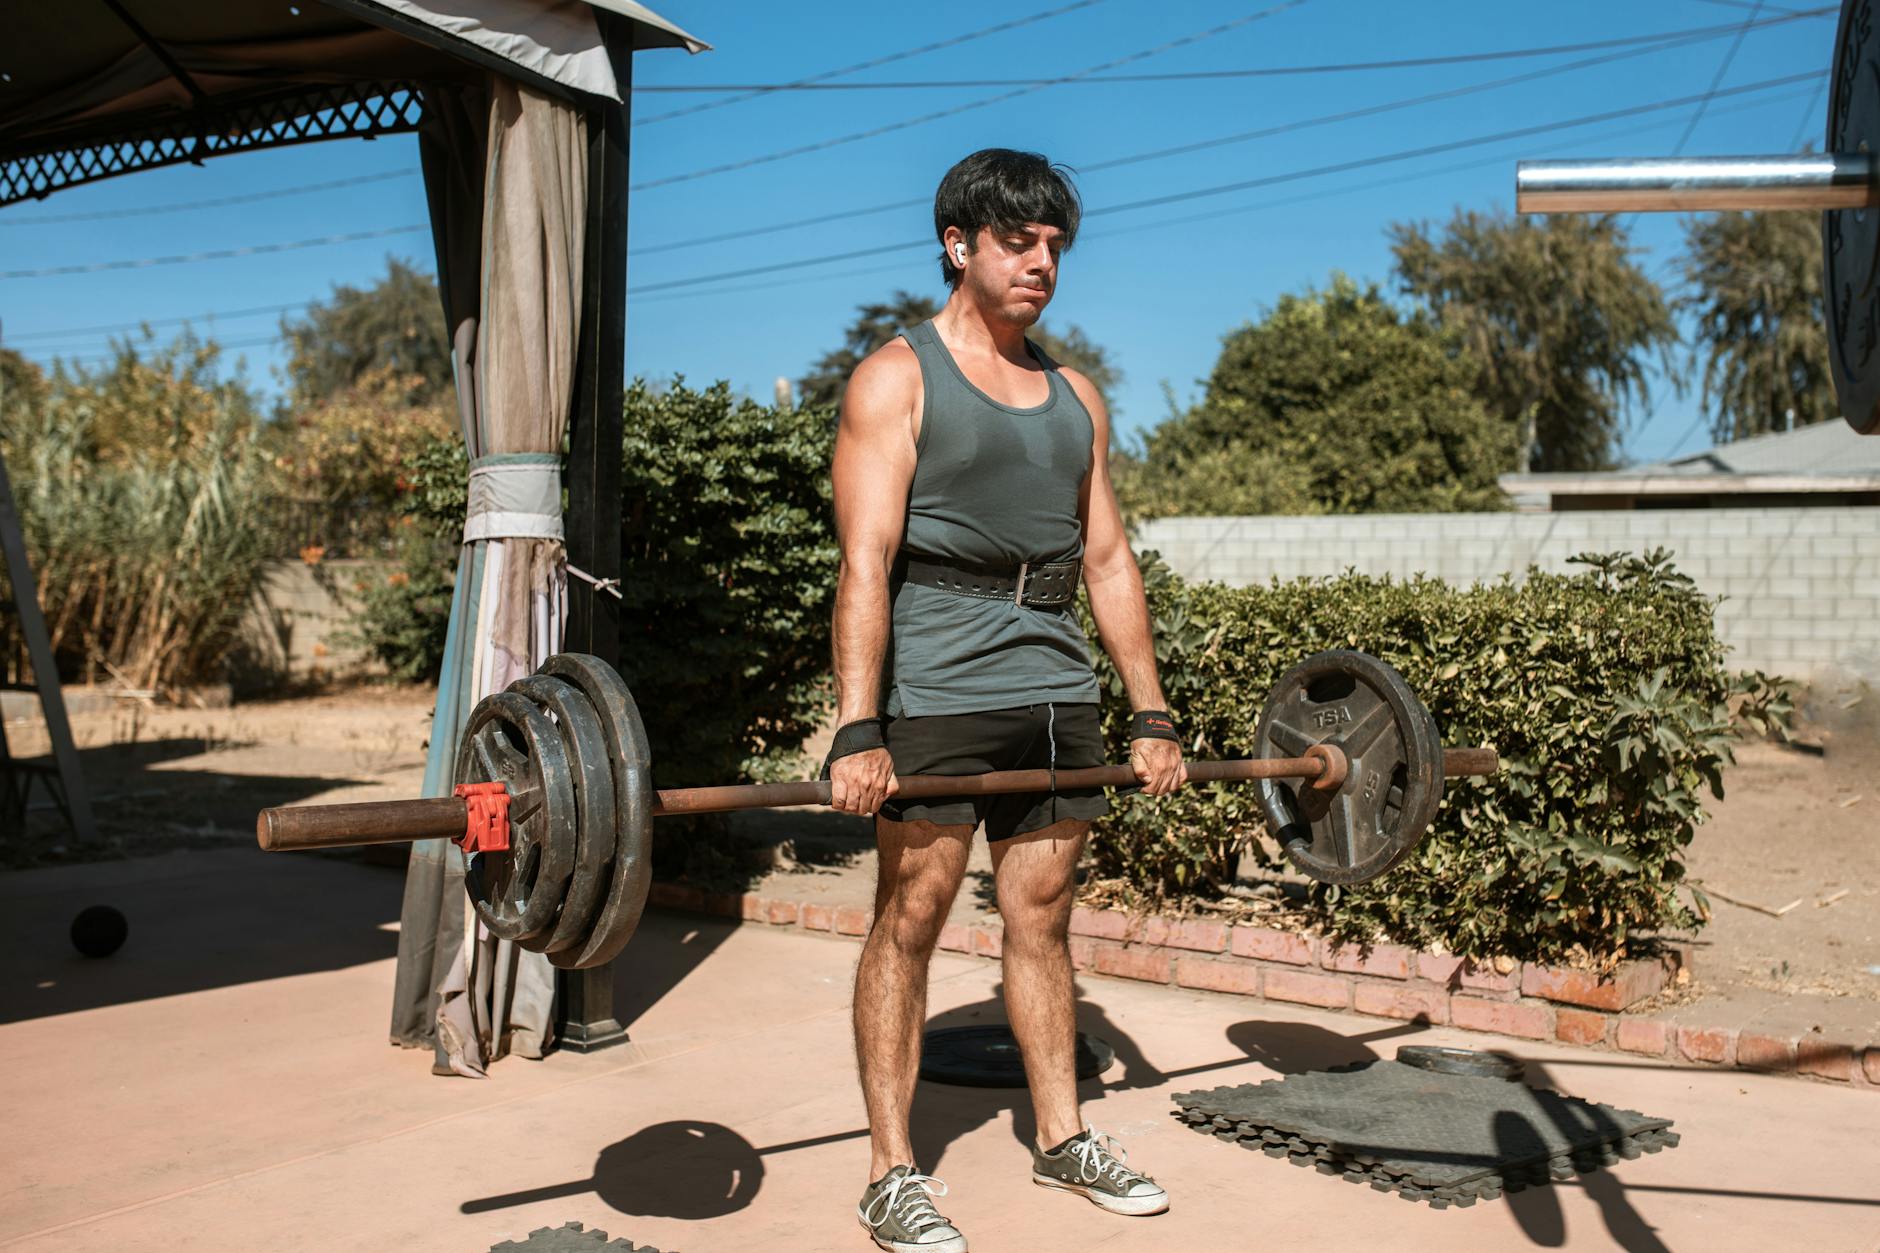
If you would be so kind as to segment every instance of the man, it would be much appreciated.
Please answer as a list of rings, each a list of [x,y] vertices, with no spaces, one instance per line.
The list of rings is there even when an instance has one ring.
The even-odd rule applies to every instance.
[[[1005,1007],[1023,1057],[1036,1116],[1033,1182],[1079,1194],[1112,1213],[1138,1215],[1166,1210],[1166,1191],[1127,1164],[1119,1144],[1082,1123],[1075,1086],[1073,984],[1067,937],[1077,865],[1090,821],[1108,810],[1101,790],[897,803],[893,775],[1101,765],[1097,685],[1074,603],[1080,567],[1101,641],[1137,710],[1129,758],[1146,793],[1167,795],[1187,777],[1158,680],[1145,596],[1108,478],[1108,412],[1088,378],[1045,359],[1024,337],[1054,294],[1060,255],[1075,239],[1081,207],[1066,174],[1039,155],[992,148],[966,157],[944,176],[935,198],[935,226],[951,296],[939,314],[869,356],[853,373],[842,406],[832,472],[842,559],[833,621],[839,728],[827,767],[836,809],[875,817],[880,863],[874,923],[858,966],[853,1009],[859,1068],[871,1128],[872,1164],[858,1214],[877,1246],[900,1253],[965,1253],[967,1239],[933,1207],[945,1184],[915,1169],[908,1125],[922,1041],[929,959],[963,877],[974,828],[985,823],[1002,919]]]

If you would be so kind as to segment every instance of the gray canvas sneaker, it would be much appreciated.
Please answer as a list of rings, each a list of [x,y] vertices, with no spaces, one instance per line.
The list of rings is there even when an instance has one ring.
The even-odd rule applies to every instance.
[[[1078,1193],[1108,1212],[1140,1217],[1168,1210],[1168,1193],[1148,1176],[1126,1166],[1126,1153],[1113,1138],[1086,1126],[1085,1131],[1049,1151],[1033,1150],[1033,1181],[1040,1186]]]
[[[933,1208],[931,1197],[946,1195],[947,1186],[935,1177],[919,1174],[911,1166],[897,1166],[866,1189],[856,1215],[879,1248],[896,1253],[968,1253],[966,1238]]]

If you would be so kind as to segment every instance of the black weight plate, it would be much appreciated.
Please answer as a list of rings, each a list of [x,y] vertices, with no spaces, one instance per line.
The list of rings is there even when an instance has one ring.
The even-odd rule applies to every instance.
[[[604,731],[594,708],[580,690],[560,679],[538,674],[517,680],[508,688],[534,701],[554,718],[571,763],[577,815],[577,850],[564,904],[548,938],[529,946],[545,953],[558,953],[582,944],[590,933],[599,907],[608,889],[615,846],[616,809],[611,761]]]
[[[564,653],[550,657],[537,672],[567,681],[584,694],[598,715],[613,771],[615,810],[615,845],[609,888],[586,942],[577,948],[549,954],[551,963],[564,969],[584,969],[604,964],[618,954],[632,936],[643,913],[650,884],[653,811],[657,799],[653,784],[650,750],[637,708],[623,679],[601,659],[588,654]]]
[[[1407,1045],[1397,1048],[1395,1059],[1402,1064],[1437,1073],[1514,1080],[1521,1080],[1525,1065],[1518,1059],[1488,1052],[1430,1045]]]
[[[475,706],[460,741],[455,774],[457,784],[502,781],[509,791],[510,849],[500,852],[479,852],[470,859],[465,881],[480,919],[493,935],[525,945],[545,935],[561,910],[577,847],[575,796],[570,764],[558,730],[530,700],[511,691],[489,695]]]
[[[1379,877],[1412,853],[1435,816],[1442,794],[1442,748],[1434,721],[1399,674],[1374,657],[1353,650],[1334,650],[1310,656],[1282,676],[1263,709],[1256,732],[1255,753],[1261,758],[1299,757],[1313,744],[1330,743],[1344,749],[1350,767],[1345,781],[1335,793],[1326,794],[1297,779],[1262,780],[1258,794],[1270,829],[1294,865],[1311,877],[1330,883],[1355,884]]]
[[[935,1029],[925,1034],[919,1075],[922,1079],[951,1085],[1006,1088],[1027,1086],[1020,1050],[1009,1025],[988,1025]],[[1103,1074],[1114,1062],[1114,1051],[1104,1040],[1079,1032],[1077,1038],[1075,1058],[1077,1079],[1082,1080]]]
[[[1880,427],[1880,209],[1848,209],[1826,211],[1822,218],[1825,308],[1833,379],[1842,415],[1858,432],[1873,433]],[[1827,115],[1826,150],[1830,153],[1865,153],[1880,145],[1880,26],[1875,20],[1873,0],[1844,0],[1836,42]]]

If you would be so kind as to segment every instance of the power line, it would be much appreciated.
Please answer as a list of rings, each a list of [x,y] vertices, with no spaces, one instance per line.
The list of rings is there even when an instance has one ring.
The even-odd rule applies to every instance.
[[[73,365],[93,365],[117,361],[119,354],[115,352],[92,353],[85,356],[63,356],[65,350],[41,350],[37,355],[41,364],[49,364],[57,362]],[[212,345],[220,351],[277,344],[281,340],[278,335],[222,342],[214,341]]]
[[[781,90],[809,89],[833,78],[873,68],[962,44],[1093,6],[1102,0],[1078,0],[1076,2],[1021,18],[1014,19],[959,36],[878,57],[783,84],[722,88],[743,93],[732,98],[679,109],[633,121],[633,127],[647,125],[726,106]],[[668,90],[657,87],[635,86],[634,93]]]
[[[1810,95],[1790,145],[1790,150],[1801,151],[1807,129],[1811,123],[1816,121],[1815,110],[1825,91],[1827,83],[1825,79],[1818,83]]]
[[[194,253],[0,272],[0,280],[47,277],[188,263],[281,252],[381,238],[430,230],[429,225],[418,224],[326,236],[296,241],[247,246]]]
[[[904,260],[804,278],[800,276],[747,284],[643,294],[636,288],[633,299],[640,304],[701,297],[713,297],[791,287],[807,282],[822,282],[905,270],[909,262]],[[1165,226],[1182,225],[1268,209],[1330,199],[1349,194],[1353,187],[1343,187],[1254,202],[1205,212],[1136,223],[1110,231],[1089,232],[1080,239],[1109,238]],[[1616,128],[1587,137],[1577,144],[1548,151],[1568,154],[1609,140],[1658,131],[1681,124],[1675,121],[1661,121],[1638,126]],[[1505,162],[1507,157],[1497,155],[1411,173],[1395,182],[1424,181]],[[1808,92],[1792,92],[1714,109],[1716,117],[1800,99]]]
[[[235,320],[248,317],[284,313],[306,308],[312,301],[301,301],[293,303],[225,311],[210,311],[199,314],[50,330],[32,331],[8,336],[9,342],[28,340],[55,339],[138,330],[146,326],[154,327],[223,320]]]
[[[1579,43],[1374,61],[1262,67],[1231,70],[1011,79],[881,80],[856,83],[826,83],[809,80],[770,84],[685,84],[634,86],[635,93],[686,93],[747,92],[752,95],[793,91],[848,91],[977,88],[1028,86],[1084,85],[1219,80],[1421,68],[1570,54],[1692,38],[1725,36],[1744,29],[1742,22]],[[1822,6],[1751,23],[1754,29],[1837,14],[1836,6]]]
[[[1164,205],[1439,154],[1690,105],[1702,97],[1686,96],[1549,123],[1545,123],[1278,174],[1162,195],[1087,210],[1086,218]],[[642,294],[700,284],[742,278],[906,250],[935,247],[931,238],[902,242],[652,284],[635,289]],[[1735,96],[1815,80],[1822,71],[1817,70],[1718,90],[1713,96]]]
[[[1763,0],[1754,0],[1754,6],[1726,53],[1713,77],[1708,91],[1698,105],[1673,151],[1674,156],[1681,155],[1686,144],[1703,118],[1705,111],[1731,65],[1752,23],[1761,11]]]
[[[641,191],[709,177],[808,154],[904,130],[930,122],[990,106],[1046,89],[1039,86],[1027,86],[922,115],[834,138],[688,172],[630,184],[630,191]],[[1209,29],[1192,34],[1080,71],[1070,77],[1078,78],[1135,62],[1208,39],[1231,30],[1305,4],[1309,0],[1282,0],[1278,4]]]
[[[0,215],[0,226],[15,227],[89,221],[112,220],[246,204],[266,200],[338,189],[408,177],[419,172],[417,167],[407,167],[395,170],[341,179],[205,200],[97,211],[15,217]]]
[[[1566,63],[1497,80],[1397,100],[1203,141],[1142,152],[1080,167],[1083,172],[1094,172],[1167,156],[1179,155],[1207,148],[1265,138],[1512,85],[1542,77],[1571,72],[1613,60],[1653,53],[1730,34],[1740,29],[1737,23],[1710,28],[1705,35],[1679,36],[1664,44]],[[633,256],[641,256],[730,241],[925,205],[928,199],[919,197],[867,207],[843,210],[756,227],[723,232],[630,250]]]

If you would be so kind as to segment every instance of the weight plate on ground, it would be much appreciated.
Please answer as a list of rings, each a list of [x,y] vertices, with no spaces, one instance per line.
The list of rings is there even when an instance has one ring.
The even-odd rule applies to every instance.
[[[583,969],[604,964],[618,954],[633,934],[642,915],[650,885],[653,812],[657,799],[653,784],[650,749],[637,708],[624,680],[606,663],[588,654],[564,653],[550,657],[537,673],[566,680],[586,696],[599,718],[613,771],[615,810],[615,847],[608,892],[585,943],[573,949],[549,954],[551,963],[565,969]]]
[[[1873,434],[1880,425],[1880,209],[1849,209],[1825,211],[1822,222],[1825,308],[1833,379],[1842,415],[1857,431]],[[1834,51],[1825,151],[1832,153],[1867,153],[1880,147],[1880,30],[1876,29],[1874,0],[1845,0]]]
[[[1295,866],[1315,879],[1338,884],[1362,883],[1382,875],[1414,851],[1434,817],[1442,796],[1442,748],[1435,722],[1399,674],[1373,656],[1350,650],[1334,650],[1308,657],[1281,677],[1260,716],[1254,750],[1260,758],[1299,757],[1313,744],[1330,743],[1343,749],[1350,768],[1338,791],[1326,794],[1297,779],[1262,780],[1258,792],[1269,828]]]
[[[569,761],[558,730],[530,700],[511,691],[489,695],[474,708],[461,738],[455,774],[457,784],[502,781],[509,792],[510,849],[500,852],[479,852],[471,858],[465,880],[479,917],[497,937],[527,944],[544,935],[560,912],[575,859],[577,842],[574,786]]]
[[[551,955],[582,944],[590,934],[600,904],[609,886],[610,868],[614,858],[616,812],[612,765],[604,730],[593,706],[578,688],[560,679],[538,673],[515,681],[508,690],[525,696],[554,717],[571,764],[576,808],[577,849],[564,903],[549,936],[528,946]]]
[[[921,1079],[952,1085],[986,1087],[1027,1087],[1020,1051],[1009,1025],[990,1025],[936,1029],[925,1034],[920,1070]],[[1108,1069],[1114,1062],[1114,1050],[1100,1038],[1078,1033],[1076,1048],[1076,1075],[1079,1080],[1095,1077]]]
[[[1523,1077],[1524,1064],[1518,1059],[1495,1053],[1431,1045],[1408,1045],[1398,1047],[1394,1058],[1402,1064],[1437,1073],[1517,1080]]]

